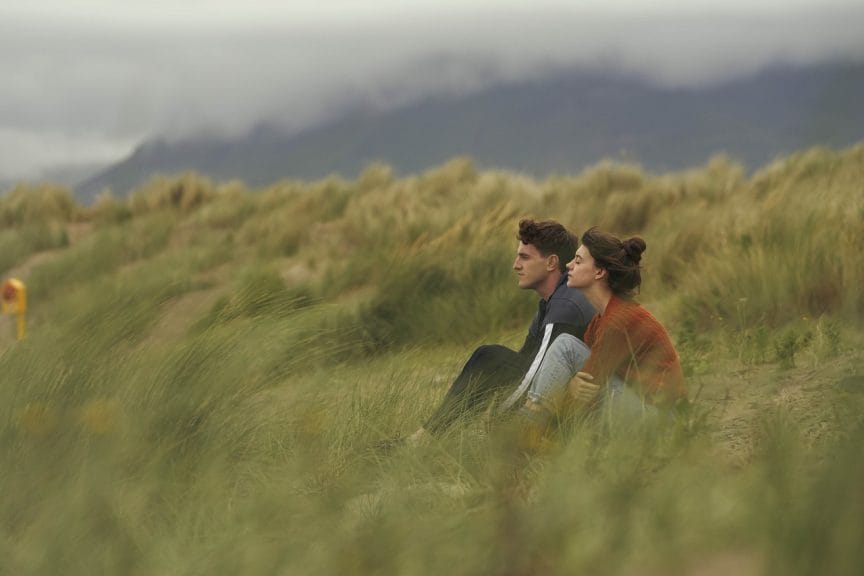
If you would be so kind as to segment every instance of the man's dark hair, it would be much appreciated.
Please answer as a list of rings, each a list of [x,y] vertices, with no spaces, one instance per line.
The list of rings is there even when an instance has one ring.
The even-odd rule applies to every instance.
[[[543,221],[537,222],[532,219],[524,219],[519,222],[518,239],[523,243],[533,245],[544,257],[554,254],[559,257],[559,268],[562,273],[566,272],[566,265],[574,258],[577,247],[577,238],[569,233],[563,225],[554,221]]]

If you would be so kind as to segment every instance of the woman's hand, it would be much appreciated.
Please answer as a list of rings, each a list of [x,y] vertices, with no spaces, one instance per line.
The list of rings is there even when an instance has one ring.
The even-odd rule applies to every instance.
[[[579,372],[568,382],[568,390],[571,397],[577,404],[588,406],[594,403],[598,396],[600,390],[600,386],[593,383],[593,376],[585,372]]]

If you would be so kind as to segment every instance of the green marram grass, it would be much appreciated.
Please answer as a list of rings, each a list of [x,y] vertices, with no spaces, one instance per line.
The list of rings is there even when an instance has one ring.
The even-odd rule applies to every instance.
[[[506,172],[480,171],[463,157],[423,174],[397,177],[387,165],[373,164],[354,181],[332,178],[313,183],[286,181],[252,192],[239,182],[216,184],[194,173],[156,179],[124,199],[104,193],[93,206],[78,206],[67,189],[21,185],[0,197],[0,272],[26,281],[30,297],[29,338],[16,343],[11,317],[0,322],[0,490],[0,574],[621,574],[861,574],[864,569],[864,342],[864,146],[842,151],[813,149],[780,159],[750,176],[724,156],[686,172],[654,176],[634,166],[602,163],[578,175],[537,180]],[[571,421],[531,460],[513,451],[506,426],[495,426],[488,414],[462,423],[428,446],[381,451],[381,441],[412,432],[427,417],[474,346],[487,341],[518,347],[536,299],[516,288],[511,271],[517,220],[524,216],[559,219],[578,233],[594,223],[620,234],[641,234],[648,242],[642,301],[667,325],[682,357],[694,406],[688,417],[663,430],[607,432],[591,421]]]

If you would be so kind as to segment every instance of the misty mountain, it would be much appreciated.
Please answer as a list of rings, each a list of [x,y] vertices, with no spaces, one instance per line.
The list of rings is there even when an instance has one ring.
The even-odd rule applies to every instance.
[[[836,64],[801,68],[774,68],[748,78],[700,88],[663,88],[634,77],[580,72],[561,73],[539,80],[505,84],[466,96],[430,98],[393,111],[375,113],[356,111],[335,122],[293,135],[274,125],[262,124],[243,137],[234,139],[198,138],[174,143],[158,140],[141,144],[130,157],[80,184],[76,192],[87,202],[106,187],[122,195],[156,175],[195,170],[218,180],[241,179],[251,186],[262,186],[281,179],[318,179],[334,173],[352,178],[373,161],[389,163],[398,173],[412,173],[436,166],[455,156],[470,155],[481,168],[504,168],[541,176],[556,173],[573,173],[604,158],[637,163],[652,171],[673,170],[700,164],[716,153],[724,152],[753,169],[777,156],[815,145],[845,147],[864,138],[864,64]]]
[[[70,188],[76,188],[81,183],[96,176],[106,170],[105,164],[82,163],[84,164],[71,164],[57,165],[42,171],[39,175],[22,178],[0,178],[0,194],[13,189],[20,184],[31,186],[45,184],[58,185]]]

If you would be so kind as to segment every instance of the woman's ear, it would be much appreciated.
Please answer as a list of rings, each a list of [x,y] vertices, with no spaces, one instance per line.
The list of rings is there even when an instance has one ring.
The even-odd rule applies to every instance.
[[[604,268],[598,268],[600,267],[596,268],[595,269],[594,276],[595,280],[601,280],[608,277],[608,270]]]

